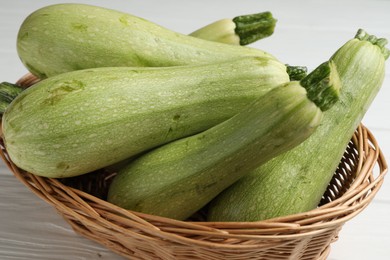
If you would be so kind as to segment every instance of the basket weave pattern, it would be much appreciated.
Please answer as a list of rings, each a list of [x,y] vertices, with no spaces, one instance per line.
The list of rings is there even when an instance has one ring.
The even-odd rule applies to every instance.
[[[382,184],[387,170],[386,161],[374,137],[368,129],[360,125],[351,140],[329,186],[318,208],[307,212],[258,222],[217,222],[181,221],[125,210],[109,203],[99,197],[104,198],[104,193],[112,176],[105,173],[96,173],[93,178],[86,175],[74,180],[75,186],[57,179],[39,177],[22,170],[12,163],[1,140],[1,156],[16,177],[38,196],[55,207],[76,232],[105,246],[115,252],[129,259],[221,259],[225,260],[252,259],[289,259],[294,260],[325,259],[329,253],[331,243],[337,240],[338,234],[344,223],[358,214],[370,203]],[[27,87],[37,81],[30,75],[21,79],[18,83]],[[95,194],[98,190],[103,190],[103,194]]]

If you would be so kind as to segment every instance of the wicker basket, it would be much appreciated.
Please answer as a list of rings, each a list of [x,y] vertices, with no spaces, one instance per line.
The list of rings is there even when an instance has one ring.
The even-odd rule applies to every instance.
[[[382,185],[387,169],[386,161],[373,135],[364,126],[360,125],[351,140],[319,207],[308,212],[257,222],[237,222],[233,223],[223,222],[180,221],[124,210],[103,200],[112,174],[104,172],[98,172],[64,180],[46,178],[35,176],[16,167],[9,158],[2,142],[1,145],[1,154],[4,160],[16,177],[40,197],[55,207],[76,232],[105,246],[115,252],[129,259],[221,259],[225,260],[232,259],[326,259],[330,249],[330,244],[338,239],[338,234],[344,223],[358,214],[368,205]],[[18,83],[25,86],[33,84],[37,80],[29,76],[21,79]]]

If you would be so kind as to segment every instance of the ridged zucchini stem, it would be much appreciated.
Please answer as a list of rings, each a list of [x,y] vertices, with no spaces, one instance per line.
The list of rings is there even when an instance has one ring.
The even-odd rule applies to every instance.
[[[322,111],[326,111],[331,107],[339,100],[339,96],[341,83],[335,64],[331,61],[327,61],[318,66],[317,68],[304,78],[300,82],[302,86],[306,89],[308,98],[316,104]]]
[[[20,87],[14,84],[6,82],[2,82],[1,84],[0,82],[0,115],[1,117],[6,108],[12,101],[17,96],[21,93],[23,89]]]
[[[386,48],[387,43],[388,43],[387,39],[383,38],[378,38],[374,35],[368,34],[365,30],[361,29],[359,29],[356,34],[354,39],[358,39],[362,41],[367,41],[379,47],[386,61],[389,58],[390,54],[390,50]]]
[[[291,82],[292,81],[299,81],[306,77],[307,75],[307,67],[303,66],[293,66],[286,64],[287,73],[288,73]]]
[[[238,16],[232,19],[236,26],[235,32],[240,38],[240,45],[246,45],[254,42],[258,40],[269,36],[273,34],[274,30],[277,20],[273,16],[271,12],[263,12],[261,13]]]

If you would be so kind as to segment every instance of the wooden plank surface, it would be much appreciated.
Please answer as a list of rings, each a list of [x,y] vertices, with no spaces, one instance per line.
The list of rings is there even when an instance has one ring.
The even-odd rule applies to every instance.
[[[358,28],[363,28],[370,33],[390,40],[390,1],[381,0],[361,1],[305,1],[301,0],[291,1],[252,1],[248,0],[234,1],[186,1],[170,0],[164,1],[150,0],[146,1],[124,0],[81,0],[76,2],[92,4],[124,11],[148,19],[173,30],[183,33],[189,33],[206,24],[221,18],[270,10],[278,20],[275,33],[272,37],[256,43],[251,46],[266,50],[286,63],[297,65],[306,65],[310,70],[327,58],[339,47],[354,35]],[[16,180],[2,162],[0,168],[0,259],[34,259],[38,260],[53,259],[71,260],[76,259],[122,259],[105,248],[75,234],[53,208],[42,201]],[[390,223],[388,219],[390,212],[390,183],[387,179],[372,203],[359,215],[344,225],[338,241],[332,245],[329,260],[363,260],[370,259],[381,260],[390,259],[389,241],[390,237]],[[27,72],[19,60],[15,47],[17,31],[24,18],[33,11],[46,5],[65,2],[56,0],[18,0],[10,1],[0,0],[0,81],[13,82]],[[387,63],[387,75],[382,89],[362,122],[373,132],[386,156],[388,162],[390,157],[390,101],[390,69]]]

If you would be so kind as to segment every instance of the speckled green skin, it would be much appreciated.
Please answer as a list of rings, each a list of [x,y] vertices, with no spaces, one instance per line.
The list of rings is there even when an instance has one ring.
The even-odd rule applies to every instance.
[[[250,102],[278,85],[290,81],[284,64],[266,58],[254,57],[243,57],[232,61],[203,65],[180,66],[160,68],[103,68],[83,70],[66,73],[46,79],[24,91],[9,105],[3,116],[2,127],[7,151],[13,162],[21,168],[36,174],[49,177],[68,177],[83,174],[112,164],[151,148],[173,140],[199,132],[215,125],[233,116]]]
[[[364,39],[354,39],[349,41],[334,54],[331,59],[336,66],[341,80],[340,100],[330,109],[324,113],[323,121],[314,134],[299,146],[277,157],[253,171],[223,192],[210,204],[208,219],[212,221],[256,221],[308,211],[317,207],[337,167],[351,137],[380,88],[385,74],[385,60],[388,56],[388,50],[384,48],[385,40],[375,41]]]
[[[36,11],[26,18],[21,27],[18,34],[17,47],[18,53],[22,61],[31,72],[41,78],[48,77],[70,71],[90,68],[103,67],[130,66],[168,66],[215,62],[234,58],[240,56],[261,56],[275,59],[269,54],[257,49],[240,46],[236,46],[213,42],[177,33],[145,20],[125,13],[94,6],[79,4],[59,4],[45,7]]]
[[[321,110],[307,98],[306,91],[298,82],[290,82],[275,88],[259,98],[232,118],[216,126],[196,135],[178,140],[151,151],[140,157],[118,173],[111,185],[109,190],[108,201],[128,209],[171,218],[184,220],[206,204],[219,193],[251,170],[275,156],[297,145],[307,138],[320,123],[322,115]]]

